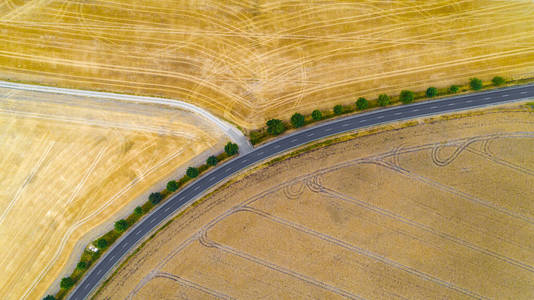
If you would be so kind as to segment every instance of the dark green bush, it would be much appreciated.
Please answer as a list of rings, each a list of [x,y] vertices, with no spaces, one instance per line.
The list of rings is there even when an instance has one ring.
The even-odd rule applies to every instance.
[[[151,193],[149,197],[150,202],[155,205],[159,203],[162,199],[163,201],[163,196],[162,194],[158,192],[153,192],[155,193]]]
[[[124,232],[128,227],[129,226],[126,220],[122,219],[115,222],[114,227],[117,232]]]
[[[237,154],[239,152],[239,148],[237,144],[230,142],[228,142],[225,146],[225,153],[229,155],[230,156]]]
[[[316,121],[321,120],[323,117],[322,112],[319,110],[314,110],[312,113],[312,119]]]
[[[69,289],[73,286],[75,282],[74,281],[71,277],[65,277],[61,280],[60,285],[60,287],[64,289]]]
[[[86,262],[81,261],[81,263],[80,261],[77,265],[77,269],[83,270],[87,269],[87,265]]]
[[[483,84],[481,80],[477,78],[471,78],[470,81],[470,85],[473,90],[480,90],[483,86]]]
[[[206,159],[206,164],[210,166],[214,166],[217,165],[218,162],[217,157],[212,155],[213,156],[208,157],[207,161]]]
[[[286,130],[286,128],[284,124],[281,120],[277,119],[272,119],[268,121],[267,120],[266,126],[267,124],[267,130],[269,134],[274,135],[278,135],[282,133]]]
[[[137,206],[134,210],[134,214],[138,216],[141,216],[143,214],[143,210],[141,206]]]
[[[343,113],[344,109],[342,105],[335,105],[333,109],[333,111],[335,115],[339,115]]]
[[[380,94],[378,98],[377,102],[379,106],[385,106],[390,104],[390,99],[388,95],[386,94]]]
[[[97,248],[102,249],[106,248],[108,245],[108,241],[103,238],[101,238],[97,240],[96,244]]]
[[[302,114],[298,113],[294,113],[290,120],[292,125],[294,128],[298,128],[304,126],[305,124],[305,118]]]
[[[494,78],[493,76],[492,82],[495,86],[499,86],[505,83],[506,82],[504,78],[499,76],[495,76]]]
[[[355,103],[357,109],[359,110],[363,110],[367,108],[368,108],[369,104],[367,100],[365,98],[361,97],[359,97]]]
[[[439,93],[438,92],[437,88],[433,87],[429,87],[426,91],[426,96],[430,98],[435,96]]]
[[[453,93],[453,94],[458,92],[459,90],[459,86],[455,85],[451,85],[448,90],[450,92],[448,93]]]
[[[186,175],[191,178],[194,178],[198,176],[199,174],[199,170],[197,168],[193,167],[189,167],[186,172]]]
[[[179,187],[177,182],[174,180],[172,180],[167,183],[167,190],[171,192],[172,192],[176,191]]]
[[[414,94],[412,91],[406,90],[402,90],[400,94],[400,99],[402,103],[407,104],[413,102],[414,98]]]

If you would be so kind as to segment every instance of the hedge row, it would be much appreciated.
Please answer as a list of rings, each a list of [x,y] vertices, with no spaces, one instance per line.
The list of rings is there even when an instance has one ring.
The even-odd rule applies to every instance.
[[[151,193],[148,200],[142,206],[137,206],[131,214],[127,218],[116,221],[113,229],[91,243],[94,247],[98,248],[98,252],[89,251],[89,246],[85,249],[75,269],[70,276],[63,278],[60,283],[60,289],[55,296],[49,295],[43,298],[47,300],[63,299],[72,288],[80,279],[85,273],[89,267],[95,263],[99,258],[125,231],[170,195],[191,180],[223,161],[234,155],[238,154],[238,145],[230,142],[225,145],[225,151],[216,156],[210,156],[207,160],[205,164],[197,167],[189,167],[183,177],[178,180],[172,180],[168,182],[167,188],[160,192]]]
[[[295,113],[289,121],[285,121],[277,119],[272,119],[266,122],[266,127],[257,130],[251,131],[249,135],[251,144],[256,145],[272,137],[278,136],[287,130],[292,128],[296,129],[311,123],[327,119],[341,115],[372,108],[386,106],[400,101],[404,104],[408,104],[418,99],[427,98],[432,98],[437,96],[454,94],[460,91],[461,86],[455,85],[449,86],[451,87],[439,89],[435,87],[429,87],[425,92],[415,92],[408,90],[402,90],[399,96],[394,98],[386,94],[379,95],[377,99],[372,100],[368,100],[362,97],[358,98],[353,104],[347,105],[336,104],[332,110],[327,111],[315,110],[309,115],[304,115],[300,113]],[[479,78],[471,78],[468,86],[473,90],[479,90],[485,87]],[[507,81],[502,77],[496,75],[492,80],[492,84],[486,87],[504,85]],[[466,89],[461,90],[466,92]]]

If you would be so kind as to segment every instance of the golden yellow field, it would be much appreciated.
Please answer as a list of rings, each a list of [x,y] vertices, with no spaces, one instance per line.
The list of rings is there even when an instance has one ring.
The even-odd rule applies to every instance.
[[[2,246],[0,253],[0,299],[37,299],[45,293],[57,278],[73,270],[67,264],[77,259],[89,241],[112,226],[112,221],[131,212],[135,206],[147,200],[147,193],[166,184],[165,180],[192,158],[211,152],[220,151],[226,138],[209,123],[190,113],[162,106],[143,105],[106,100],[34,92],[0,89],[0,187],[0,242]],[[98,228],[89,236],[83,236],[94,228]],[[83,244],[75,245],[83,237]],[[72,252],[76,256],[69,261]],[[108,226],[100,226],[106,222]]]
[[[534,161],[532,154],[534,143],[534,111],[515,107],[445,121],[421,122],[415,126],[365,135],[281,161],[249,173],[211,195],[168,225],[128,261],[97,294],[96,299],[173,299],[184,298],[299,299],[303,298],[404,299],[531,299],[534,292],[534,249],[531,242],[534,238]]]
[[[402,89],[421,90],[431,85],[443,87],[453,84],[463,84],[474,75],[488,81],[494,74],[510,78],[534,77],[534,2],[521,0],[496,1],[474,0],[313,1],[217,0],[194,1],[178,0],[126,1],[122,0],[86,1],[43,0],[36,1],[10,0],[0,3],[0,78],[64,86],[163,96],[180,99],[201,106],[245,128],[260,127],[269,116],[287,117],[295,111],[308,112],[315,108],[329,108],[338,103],[351,103],[359,96],[373,97],[384,92],[396,94]]]

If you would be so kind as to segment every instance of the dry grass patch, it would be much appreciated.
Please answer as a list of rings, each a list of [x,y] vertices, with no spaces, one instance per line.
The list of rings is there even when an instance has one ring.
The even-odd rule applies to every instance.
[[[495,74],[510,79],[534,77],[534,21],[532,17],[534,2],[521,0],[501,1],[465,0],[445,1],[231,1],[210,0],[206,1],[77,1],[49,0],[28,2],[15,0],[0,4],[0,78],[74,87],[163,96],[181,99],[203,107],[245,128],[260,127],[267,118],[276,117],[287,119],[294,111],[309,112],[316,108],[329,110],[336,104],[352,104],[360,96],[371,99],[382,93],[398,94],[402,88],[423,92],[430,85],[445,89],[452,84],[464,84],[471,77],[476,76],[488,83]]]

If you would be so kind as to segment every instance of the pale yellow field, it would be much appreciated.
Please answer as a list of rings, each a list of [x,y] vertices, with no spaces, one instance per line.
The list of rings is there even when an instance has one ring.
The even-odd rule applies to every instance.
[[[308,112],[316,108],[330,109],[336,103],[350,104],[359,96],[374,97],[385,92],[397,95],[401,89],[423,90],[430,86],[446,87],[451,84],[465,84],[470,77],[477,76],[487,81],[497,74],[512,79],[534,77],[534,2],[521,0],[492,1],[478,0],[309,1],[221,0],[190,1],[165,0],[127,1],[123,0],[85,1],[44,0],[35,1],[8,0],[0,3],[0,79],[12,79],[64,86],[163,96],[181,99],[203,107],[245,128],[261,126],[266,119],[274,116],[287,117],[295,111]]]
[[[214,298],[263,299],[344,298],[361,299],[531,299],[534,292],[534,196],[534,161],[531,156],[534,145],[534,111],[523,109],[488,110],[482,115],[437,122],[423,122],[415,126],[397,130],[387,130],[317,149],[251,172],[216,192],[175,220],[132,257],[97,295],[96,299],[209,299]]]
[[[0,236],[2,247],[0,254],[0,299],[39,299],[60,275],[72,271],[72,267],[64,269],[77,242],[92,229],[132,212],[134,206],[147,200],[146,194],[161,187],[160,181],[173,174],[175,170],[201,153],[220,151],[226,138],[209,123],[190,113],[166,107],[115,102],[110,100],[84,98],[40,93],[0,89]],[[87,241],[73,253],[79,256]],[[109,226],[98,231],[110,230]]]

